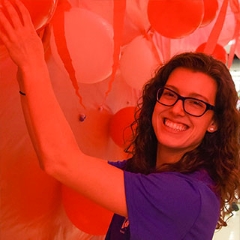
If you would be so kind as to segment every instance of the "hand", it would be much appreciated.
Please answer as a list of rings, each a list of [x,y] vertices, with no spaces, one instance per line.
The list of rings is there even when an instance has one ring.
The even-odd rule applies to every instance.
[[[42,42],[37,33],[34,27],[32,22],[31,17],[27,9],[20,0],[14,0],[10,2],[9,0],[3,0],[3,2],[0,6],[0,39],[6,47],[12,60],[18,65],[20,69],[29,68],[32,64],[32,66],[37,65],[38,61],[43,61],[44,57],[44,52]],[[11,18],[8,17],[11,16]]]

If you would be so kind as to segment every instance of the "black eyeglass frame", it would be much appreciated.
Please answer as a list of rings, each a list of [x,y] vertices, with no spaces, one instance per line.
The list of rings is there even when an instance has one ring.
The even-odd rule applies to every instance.
[[[209,110],[215,111],[215,106],[212,105],[202,100],[196,98],[190,97],[184,97],[179,94],[171,89],[170,89],[166,87],[160,87],[157,92],[157,102],[161,104],[162,105],[167,106],[171,107],[169,106],[173,106],[180,100],[182,100],[183,104],[183,108],[186,113],[192,116],[196,117],[200,117],[202,116]],[[204,112],[200,115],[195,115],[190,113],[185,110],[185,103],[184,105],[185,100],[188,100],[186,99],[191,99],[196,100],[205,104],[206,106],[206,108]],[[159,93],[161,90],[163,94],[164,89],[169,90],[169,91],[174,93],[177,97],[176,101],[173,104],[169,105],[163,103],[158,100],[160,99],[159,94],[161,97],[162,93],[161,96]]]

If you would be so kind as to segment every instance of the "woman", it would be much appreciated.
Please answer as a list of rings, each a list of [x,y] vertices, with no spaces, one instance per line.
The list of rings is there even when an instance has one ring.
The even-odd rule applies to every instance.
[[[3,5],[6,15],[1,12],[0,17],[1,31],[0,38],[7,48],[12,59],[18,66],[18,78],[21,100],[26,123],[42,169],[52,176],[99,204],[116,213],[113,218],[106,239],[212,239],[215,228],[225,225],[224,218],[228,211],[227,206],[238,199],[240,190],[239,149],[239,113],[236,108],[237,96],[232,79],[225,65],[204,54],[186,53],[177,56],[160,68],[156,75],[144,88],[143,95],[136,117],[137,128],[131,146],[133,157],[127,161],[111,163],[85,155],[81,151],[54,95],[45,61],[42,44],[35,31],[28,12],[21,2],[16,0],[15,7],[6,0]],[[11,16],[11,22],[6,16]]]

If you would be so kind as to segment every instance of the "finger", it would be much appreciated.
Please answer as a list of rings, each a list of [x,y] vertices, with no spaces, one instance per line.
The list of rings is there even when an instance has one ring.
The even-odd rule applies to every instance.
[[[0,19],[0,25],[1,31],[0,35],[2,40],[5,44],[12,42],[16,42],[19,34],[19,37],[21,32],[22,36],[26,30],[29,32],[27,29],[34,30],[35,30],[29,13],[27,9],[20,0],[12,0],[12,3],[8,0],[4,0],[2,5]]]
[[[3,5],[4,11],[7,17],[9,22],[11,23],[14,28],[19,28],[22,24],[20,17],[16,9],[13,5],[13,3],[8,0],[3,0]]]
[[[1,28],[0,34],[0,38],[5,45],[6,45],[7,41],[8,42],[12,35],[13,29],[12,25],[10,24],[9,20],[4,13],[2,8],[0,8],[0,30]]]
[[[22,27],[23,26],[29,26],[33,25],[32,22],[30,14],[28,10],[23,3],[19,0],[14,0],[8,1],[10,0],[4,0],[3,3],[3,5],[8,16],[9,16],[9,20],[15,29],[18,29]]]
[[[32,20],[30,14],[28,10],[22,2],[23,1],[18,0],[14,0],[16,7],[22,18],[22,19],[24,26],[28,26],[31,22],[32,25]]]

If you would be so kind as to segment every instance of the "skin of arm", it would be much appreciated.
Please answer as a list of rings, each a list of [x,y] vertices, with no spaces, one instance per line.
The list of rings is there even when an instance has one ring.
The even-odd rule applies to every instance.
[[[29,13],[22,3],[18,0],[14,0],[14,7],[8,0],[4,0],[3,5],[0,9],[0,28],[4,30],[0,34],[0,38],[8,50],[10,56],[18,67],[18,82],[21,91],[26,93],[25,97],[21,95],[21,100],[23,111],[30,136],[39,160],[40,166],[46,173],[111,211],[123,216],[127,216],[127,211],[124,184],[124,176],[123,171],[110,165],[104,160],[95,158],[84,154],[79,148],[72,131],[58,103],[52,88],[47,66],[44,57],[43,45],[34,28]],[[11,21],[8,20],[4,12],[5,10],[11,17]]]

